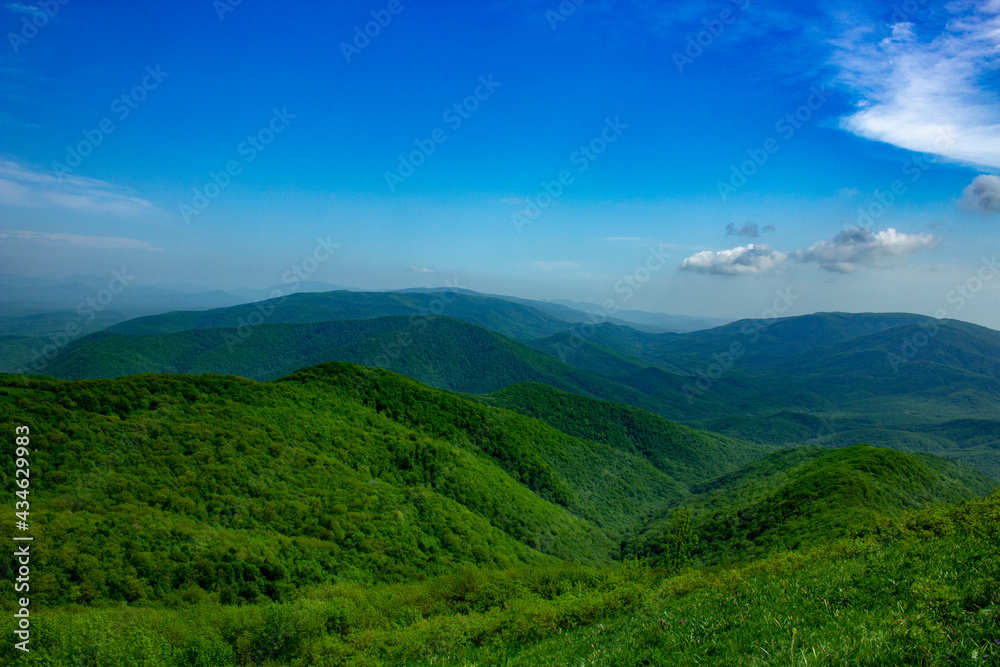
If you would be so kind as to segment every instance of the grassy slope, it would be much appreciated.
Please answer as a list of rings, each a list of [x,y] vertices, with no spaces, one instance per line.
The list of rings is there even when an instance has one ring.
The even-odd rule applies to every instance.
[[[343,585],[311,589],[293,603],[266,606],[224,607],[208,605],[172,610],[126,607],[87,611],[47,610],[32,616],[33,652],[17,658],[24,665],[75,664],[222,667],[232,665],[460,665],[551,666],[576,665],[653,666],[722,665],[992,665],[1000,662],[1000,552],[1000,491],[985,499],[911,512],[895,519],[873,521],[860,537],[801,552],[779,553],[745,567],[689,570],[673,575],[628,562],[613,569],[549,566],[493,571],[464,571],[418,583],[373,587]],[[0,645],[0,660],[13,659],[12,641]]]

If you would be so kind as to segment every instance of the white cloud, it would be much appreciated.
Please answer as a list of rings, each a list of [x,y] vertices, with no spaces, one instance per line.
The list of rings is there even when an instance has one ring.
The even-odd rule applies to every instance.
[[[971,184],[964,189],[959,204],[963,210],[987,215],[991,213],[1000,213],[1000,176],[983,174],[974,178]]]
[[[805,250],[796,250],[792,257],[799,262],[815,262],[823,269],[831,272],[846,273],[852,272],[859,267],[875,268],[888,266],[893,260],[901,259],[919,250],[934,248],[938,243],[936,238],[929,234],[916,234],[910,235],[897,232],[893,227],[876,233],[864,227],[852,227],[837,234],[833,239],[819,242],[810,246]]]
[[[901,22],[892,26],[890,35],[882,39],[871,26],[846,26],[842,37],[836,41],[833,64],[839,68],[838,78],[859,96],[858,110],[841,119],[841,127],[859,136],[915,151],[934,154],[963,163],[1000,167],[1000,107],[997,103],[997,91],[985,88],[984,81],[993,80],[1000,61],[1000,0],[960,0],[944,5],[950,16],[943,31],[929,39],[921,39],[911,22]],[[919,11],[932,12],[930,6]]]
[[[771,249],[765,244],[749,244],[728,250],[699,252],[683,260],[679,268],[681,270],[719,275],[758,275],[770,272],[779,264],[786,259],[787,255]]]
[[[2,230],[0,234],[0,238],[15,238],[23,240],[30,240],[53,243],[62,243],[92,249],[135,250],[160,251],[162,248],[157,248],[145,241],[120,237],[89,236],[58,233],[38,232],[23,230]]]
[[[89,214],[108,214],[123,218],[138,218],[164,215],[162,211],[150,202],[127,193],[113,184],[96,179],[71,175],[61,178],[47,173],[35,171],[9,159],[0,159],[0,205],[14,207],[52,209]]]
[[[423,274],[429,273],[433,273],[434,271],[433,269],[426,267],[410,266],[410,270],[414,273]]]

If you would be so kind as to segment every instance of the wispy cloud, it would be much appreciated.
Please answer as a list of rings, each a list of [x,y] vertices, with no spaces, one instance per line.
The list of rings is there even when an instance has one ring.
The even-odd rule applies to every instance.
[[[21,230],[1,230],[0,238],[11,238],[48,243],[66,244],[91,249],[135,250],[158,251],[162,250],[145,241],[120,237],[91,236]]]
[[[775,232],[775,227],[770,224],[759,227],[756,223],[748,222],[738,229],[734,223],[727,224],[726,229],[727,235],[734,236],[756,238],[762,233]]]
[[[679,267],[680,270],[718,275],[759,275],[771,272],[782,262],[787,258],[786,254],[772,249],[765,244],[750,244],[731,249],[719,251],[702,251],[684,259]]]
[[[997,103],[997,91],[989,88],[987,82],[996,81],[995,72],[1000,62],[1000,0],[958,0],[944,4],[949,16],[943,31],[932,36],[921,36],[913,22],[898,22],[885,37],[871,25],[844,24],[842,36],[837,39],[832,63],[839,69],[838,80],[856,93],[859,98],[857,110],[841,119],[841,127],[862,137],[887,143],[910,150],[934,154],[963,163],[1000,167],[1000,107]]]
[[[38,13],[42,11],[36,6],[22,3],[6,3],[4,6],[7,11],[12,13],[29,14]]]
[[[929,249],[938,246],[938,240],[931,234],[908,234],[897,232],[893,227],[876,233],[864,227],[854,227],[840,232],[832,239],[816,243],[803,250],[796,250],[793,257],[796,261],[807,263],[816,263],[824,270],[837,273],[851,273],[859,267],[874,268],[883,268],[920,250]]]
[[[34,123],[19,121],[9,114],[0,112],[0,125],[7,125],[17,127],[33,129],[42,129],[41,125]]]
[[[992,213],[1000,213],[1000,177],[993,175],[982,174],[974,178],[971,184],[964,189],[958,205],[965,211],[988,215]]]
[[[433,273],[434,271],[433,269],[426,267],[419,267],[414,265],[409,267],[413,273],[422,274]]]
[[[22,208],[53,209],[85,214],[106,214],[129,219],[159,217],[165,214],[149,201],[132,195],[117,186],[101,180],[77,176],[67,176],[62,179],[50,174],[33,170],[13,160],[0,158],[0,205]]]

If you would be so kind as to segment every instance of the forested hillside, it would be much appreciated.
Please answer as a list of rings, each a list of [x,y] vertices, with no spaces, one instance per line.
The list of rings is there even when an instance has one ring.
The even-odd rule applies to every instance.
[[[630,664],[667,649],[692,662],[700,646],[722,661],[744,650],[738,615],[775,654],[790,652],[789,639],[829,660],[872,660],[872,649],[845,634],[846,622],[866,623],[871,637],[893,626],[881,649],[895,655],[992,655],[988,642],[997,622],[984,611],[997,603],[996,497],[890,520],[904,510],[982,496],[997,482],[949,459],[858,446],[837,450],[803,447],[767,454],[760,446],[690,429],[629,406],[598,401],[537,384],[522,384],[471,400],[383,370],[330,362],[263,384],[234,376],[147,374],[111,380],[68,381],[0,375],[0,421],[9,432],[22,423],[31,429],[31,529],[44,538],[32,544],[34,650],[23,664],[334,665],[416,662],[422,664],[566,664],[592,655]],[[13,461],[5,458],[1,470],[6,487],[13,481]],[[942,569],[942,562],[966,568],[961,581]],[[835,623],[814,608],[817,595],[823,598]],[[683,569],[717,562],[735,570]],[[700,613],[696,635],[682,627]],[[822,588],[839,571],[838,590]]]
[[[183,311],[138,318],[109,327],[108,332],[130,335],[155,335],[197,329],[240,328],[243,324],[252,329],[262,323],[311,323],[335,320],[356,320],[387,316],[419,317],[444,315],[472,323],[516,339],[541,337],[570,329],[579,317],[570,322],[538,310],[528,305],[459,290],[446,290],[437,292],[357,292],[345,291],[288,294],[264,301],[203,311]]]
[[[524,382],[543,383],[581,396],[630,405],[663,417],[769,448],[813,444],[847,446],[861,442],[913,452],[931,452],[965,462],[992,476],[1000,476],[1000,333],[982,327],[914,315],[825,313],[767,321],[747,320],[690,334],[653,334],[609,323],[585,329],[513,302],[491,315],[494,298],[460,293],[447,313],[484,323],[493,331],[462,319],[425,315],[377,317],[379,311],[424,308],[438,293],[378,294],[340,293],[302,295],[260,323],[242,325],[236,309],[174,314],[134,320],[113,328],[127,333],[100,332],[68,344],[43,371],[67,379],[112,377],[151,372],[214,372],[267,381],[320,362],[342,361],[386,368],[439,388],[470,393],[489,393]],[[527,327],[565,329],[550,336],[516,342],[497,330],[526,332]],[[207,326],[215,322],[223,328],[200,328],[159,335],[133,335],[178,326]],[[354,306],[372,306],[361,315]],[[284,318],[304,323],[278,323]],[[31,344],[19,339],[13,345]]]

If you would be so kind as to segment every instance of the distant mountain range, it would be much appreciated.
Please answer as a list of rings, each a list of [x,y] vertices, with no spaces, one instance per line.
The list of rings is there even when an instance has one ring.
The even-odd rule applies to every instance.
[[[616,310],[614,314],[617,319],[632,326],[655,327],[668,331],[687,332],[712,328],[726,324],[732,320],[716,318],[696,317],[681,315],[673,315],[636,310]],[[598,304],[586,302],[576,302],[564,300],[553,300],[552,303],[565,306],[575,310],[587,313],[602,314],[607,311]]]
[[[140,373],[221,373],[268,381],[321,362],[342,361],[386,368],[442,389],[483,395],[525,383],[540,383],[565,392],[640,408],[656,415],[770,447],[814,443],[848,445],[863,441],[910,451],[935,451],[970,463],[991,474],[1000,476],[1000,332],[961,322],[903,313],[875,314],[822,313],[767,321],[744,320],[690,333],[652,333],[617,324],[584,325],[557,317],[564,305],[542,310],[523,302],[462,292],[410,290],[399,292],[338,292],[294,294],[275,300],[202,311],[182,311],[133,319],[69,343],[42,372],[67,379],[125,376]]]
[[[95,299],[114,281],[113,298],[107,303],[101,302],[100,317],[105,326],[140,316],[184,310],[207,310],[257,302],[294,293],[319,293],[339,291],[365,292],[358,288],[313,281],[304,281],[261,288],[216,289],[192,284],[180,284],[156,286],[135,284],[130,273],[124,269],[107,276],[76,276],[59,279],[43,279],[0,273],[0,335],[48,335],[58,330],[60,321],[80,316],[75,312],[90,299]],[[562,321],[580,323],[592,321],[591,313],[604,313],[597,304],[576,304],[572,302],[534,300],[480,293],[460,288],[410,288],[374,292],[389,294],[439,294],[460,293],[465,295],[490,297],[530,306]],[[708,327],[710,323],[721,324],[726,321],[635,311],[617,311],[614,317],[601,317],[602,321],[627,325],[655,333],[670,331],[682,332]],[[121,274],[124,283],[121,290],[115,273]]]

